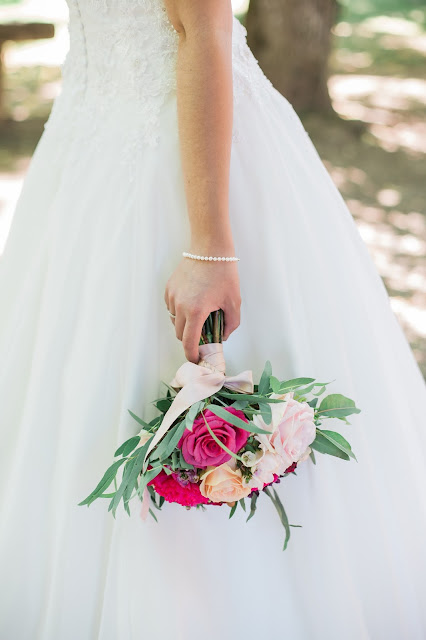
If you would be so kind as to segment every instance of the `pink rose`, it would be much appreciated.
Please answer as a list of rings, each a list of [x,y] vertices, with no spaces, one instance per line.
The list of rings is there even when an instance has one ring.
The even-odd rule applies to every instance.
[[[293,399],[293,394],[287,394],[285,401],[271,405],[272,413],[272,421],[270,425],[266,425],[258,415],[253,416],[253,421],[264,429],[271,431],[271,435],[260,434],[256,436],[260,443],[263,450],[277,453],[282,459],[284,468],[288,467],[294,462],[298,462],[305,458],[309,446],[316,437],[316,428],[314,422],[314,409],[304,402],[299,402]]]
[[[197,468],[205,468],[209,466],[218,466],[230,460],[231,456],[222,449],[213,438],[209,432],[202,415],[201,415],[194,420],[192,432],[186,428],[178,444],[182,451],[183,456],[186,462],[193,465]],[[246,443],[249,436],[249,432],[243,429],[236,427],[216,415],[208,409],[203,413],[210,428],[217,438],[232,452],[237,453]],[[237,416],[246,422],[248,422],[242,411],[234,409],[233,407],[229,407],[225,410]]]

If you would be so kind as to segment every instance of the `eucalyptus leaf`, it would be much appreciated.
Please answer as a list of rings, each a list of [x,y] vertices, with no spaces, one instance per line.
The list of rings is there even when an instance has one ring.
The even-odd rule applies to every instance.
[[[271,361],[267,360],[259,382],[258,389],[258,393],[261,395],[265,395],[269,392],[270,388],[270,378],[272,374],[272,370]]]
[[[269,380],[271,389],[272,389],[273,393],[279,393],[280,385],[280,381],[274,376],[270,376]]]
[[[312,378],[306,378],[300,377],[302,378],[297,378],[281,382],[280,387],[278,393],[283,394],[281,393],[286,393],[312,383],[316,380]]]
[[[144,457],[149,445],[149,441],[143,445],[143,446],[136,450],[137,454],[132,459],[132,463],[123,475],[123,478],[119,488],[114,497],[110,506],[115,518],[115,513],[121,499],[122,497],[124,502],[128,501],[133,490],[136,484],[137,478],[143,467]]]
[[[295,395],[302,397],[306,397],[308,394],[312,392],[312,391],[316,386],[316,384],[314,383],[307,386],[308,387],[298,388]]]
[[[156,522],[158,523],[158,520],[155,514],[152,510],[153,509],[149,508],[149,512]]]
[[[271,424],[272,418],[272,411],[270,405],[266,403],[260,402],[259,403],[259,408],[263,419],[266,424]]]
[[[160,465],[149,470],[144,473],[141,477],[137,491],[139,496],[142,497],[144,490],[148,483],[156,477],[162,470],[162,466]]]
[[[189,409],[185,417],[185,428],[191,430],[195,419],[200,412],[203,408],[204,404],[204,399],[193,404]]]
[[[354,401],[340,394],[332,394],[327,396],[322,400],[317,413],[321,417],[325,417],[325,416],[338,418],[360,413],[361,410],[356,407]]]
[[[161,411],[162,413],[166,413],[170,407],[172,402],[172,398],[163,398],[165,399],[157,400],[156,405],[157,409]]]
[[[182,451],[179,451],[179,467],[182,469],[194,469],[194,466],[191,464],[186,462],[183,456]]]
[[[233,425],[240,428],[253,433],[259,433],[270,434],[270,431],[264,430],[257,426],[252,422],[246,422],[241,419],[225,409],[212,404],[208,405],[208,407],[214,414]]]
[[[102,478],[98,484],[95,488],[83,501],[78,504],[78,506],[89,505],[109,487],[115,477],[118,470],[121,465],[127,461],[123,458],[114,462],[105,472]]]
[[[244,399],[238,399],[229,406],[233,407],[235,409],[240,410],[244,410],[247,406],[249,402],[248,400]]]
[[[328,439],[322,435],[321,431],[317,429],[316,439],[310,444],[311,449],[313,449],[321,453],[335,456],[344,460],[350,460],[350,457],[344,452],[333,442]]]
[[[115,452],[114,457],[121,455],[126,458],[138,445],[140,440],[140,436],[136,436],[132,437],[123,443]]]
[[[255,493],[253,493],[250,500],[250,511],[249,515],[246,520],[247,523],[254,515],[256,510],[256,505],[259,494]]]
[[[333,431],[325,430],[320,430],[321,435],[327,439],[341,449],[345,453],[350,457],[356,460],[356,458],[352,451],[351,447],[348,441],[339,433]]]
[[[244,511],[246,511],[246,507],[245,503],[244,498],[243,498],[239,500],[240,503],[242,508],[243,508]]]
[[[204,414],[202,414],[204,418],[205,424],[211,436],[216,443],[229,455],[234,458],[234,459],[239,460],[240,458],[237,454],[229,449],[216,435],[211,428],[207,420],[205,419]]]
[[[283,549],[284,551],[287,547],[290,537],[290,528],[287,516],[285,510],[279,497],[275,489],[273,489],[273,494],[267,486],[264,491],[270,498],[274,505],[280,518],[282,524],[283,524],[286,534]]]
[[[229,518],[230,520],[234,514],[236,510],[238,505],[238,501],[235,501],[235,503],[232,507],[230,511]]]
[[[316,465],[316,460],[315,455],[313,450],[312,449],[309,455],[314,465]]]
[[[150,424],[144,421],[144,420],[140,418],[130,410],[128,410],[129,414],[142,426],[148,430],[151,430],[152,424],[152,420]]]
[[[324,385],[322,386],[321,386],[319,390],[315,391],[313,391],[313,395],[318,396],[322,395],[326,390],[326,386]]]
[[[221,390],[215,394],[215,396],[219,395],[227,398],[232,399],[236,398],[251,404],[258,404],[259,402],[272,403],[281,403],[284,401],[279,398],[271,398],[267,395],[253,394],[249,394],[233,393]]]

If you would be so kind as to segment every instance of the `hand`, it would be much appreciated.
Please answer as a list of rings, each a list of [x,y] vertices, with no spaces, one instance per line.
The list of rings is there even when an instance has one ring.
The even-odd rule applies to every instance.
[[[240,324],[240,310],[241,300],[237,262],[203,261],[183,258],[167,282],[164,299],[168,310],[177,317],[171,318],[175,326],[177,338],[182,341],[187,360],[197,364],[199,359],[198,348],[202,327],[209,314],[215,310],[222,309],[224,313],[224,325],[223,340],[226,340],[229,336]]]

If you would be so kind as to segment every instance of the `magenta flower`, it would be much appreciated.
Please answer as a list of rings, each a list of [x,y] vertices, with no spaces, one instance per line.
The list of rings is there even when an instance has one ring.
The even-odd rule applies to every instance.
[[[178,444],[182,451],[183,456],[186,462],[193,465],[197,468],[205,468],[209,466],[218,466],[230,460],[231,456],[223,450],[217,442],[212,437],[208,430],[202,415],[201,415],[193,422],[193,431],[185,430]],[[249,436],[249,432],[239,428],[220,418],[208,409],[203,413],[210,428],[216,437],[232,452],[237,453],[246,443]],[[229,407],[225,410],[240,418],[246,422],[248,421],[243,412],[232,407]]]

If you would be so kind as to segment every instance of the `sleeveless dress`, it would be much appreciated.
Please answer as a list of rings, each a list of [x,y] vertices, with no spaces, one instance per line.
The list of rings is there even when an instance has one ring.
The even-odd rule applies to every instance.
[[[71,47],[63,67],[63,86],[31,162],[0,266],[0,401],[1,423],[0,472],[0,640],[191,640],[279,638],[298,640],[423,640],[426,636],[425,580],[426,386],[390,306],[387,294],[351,216],[289,102],[267,81],[247,45],[245,29],[235,18],[233,28],[234,122],[229,203],[241,281],[241,324],[224,345],[228,374],[252,368],[256,381],[267,358],[279,378],[307,376],[336,381],[328,388],[354,398],[362,410],[349,427],[339,422],[335,427],[350,440],[359,463],[318,455],[316,467],[309,460],[277,487],[291,522],[303,526],[293,530],[288,550],[282,552],[283,530],[270,499],[259,500],[257,516],[247,523],[241,509],[230,521],[227,507],[203,511],[165,504],[158,521],[141,522],[135,502],[130,519],[121,508],[115,521],[101,500],[89,508],[76,506],[98,482],[118,445],[139,430],[127,409],[150,420],[155,413],[149,402],[159,395],[161,379],[168,382],[185,358],[163,301],[165,283],[189,244],[189,229],[179,154],[175,75],[178,38],[160,0],[69,0]]]

